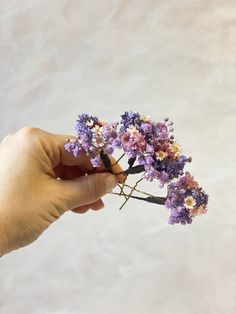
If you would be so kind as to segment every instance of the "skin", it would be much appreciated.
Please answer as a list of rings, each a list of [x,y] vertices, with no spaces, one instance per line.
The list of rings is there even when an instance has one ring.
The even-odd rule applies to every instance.
[[[6,135],[0,145],[0,256],[29,244],[36,240],[49,226],[66,212],[70,210],[79,214],[87,212],[89,209],[98,210],[104,207],[101,197],[112,190],[118,182],[122,182],[126,179],[122,175],[116,176],[114,174],[123,171],[117,163],[112,168],[113,175],[101,167],[94,170],[87,155],[83,153],[77,158],[65,151],[64,146],[67,137],[71,139],[71,136],[53,134],[40,129],[26,127],[13,134]],[[112,164],[115,164],[115,160],[111,157]]]

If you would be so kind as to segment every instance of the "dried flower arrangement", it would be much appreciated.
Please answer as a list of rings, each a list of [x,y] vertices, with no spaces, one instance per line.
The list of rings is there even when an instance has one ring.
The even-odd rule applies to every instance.
[[[126,178],[130,175],[141,173],[142,176],[133,187],[123,182],[119,183],[120,193],[112,193],[126,198],[120,209],[132,198],[156,204],[165,205],[171,212],[169,219],[169,224],[182,224],[191,223],[194,217],[205,214],[207,210],[208,196],[189,172],[184,172],[184,168],[187,163],[192,161],[192,157],[187,157],[182,154],[182,149],[173,136],[173,123],[166,117],[163,122],[154,122],[148,117],[136,112],[129,111],[122,114],[120,122],[110,123],[99,120],[98,117],[87,114],[81,114],[76,121],[76,139],[68,139],[65,145],[65,149],[76,157],[80,155],[81,151],[85,151],[89,157],[94,168],[105,166],[106,170],[112,172],[113,166],[119,162],[122,157],[127,156],[128,160],[127,169],[115,175],[119,175],[123,174]],[[167,184],[167,197],[162,197],[155,196],[137,189],[137,184],[144,179],[151,182],[157,180],[162,189]],[[116,148],[122,150],[122,155],[112,166],[111,156]],[[123,187],[130,188],[130,193],[126,194]],[[132,194],[136,191],[143,196],[136,196]]]

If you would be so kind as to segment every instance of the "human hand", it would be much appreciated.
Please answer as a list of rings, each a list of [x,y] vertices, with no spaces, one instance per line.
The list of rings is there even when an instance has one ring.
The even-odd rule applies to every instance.
[[[100,209],[104,206],[101,197],[114,188],[118,184],[118,178],[114,175],[107,172],[99,173],[95,173],[89,159],[83,152],[78,159],[64,150],[64,146],[67,136],[52,134],[36,128],[24,128],[13,134],[6,136],[0,145],[0,252],[0,256],[15,249],[25,246],[36,240],[44,230],[64,213],[69,210],[79,213],[83,213],[90,209],[96,210]],[[122,170],[118,164],[113,167],[113,173],[118,173]],[[105,170],[100,168],[96,171],[100,172]]]

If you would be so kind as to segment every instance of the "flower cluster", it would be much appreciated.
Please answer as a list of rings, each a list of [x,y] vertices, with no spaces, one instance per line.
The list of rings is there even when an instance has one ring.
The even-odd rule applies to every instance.
[[[161,187],[162,186],[167,183],[183,174],[183,170],[186,163],[192,160],[183,155],[180,145],[174,140],[174,136],[171,134],[173,131],[173,122],[169,122],[169,118],[165,118],[164,122],[153,122],[148,116],[143,116],[136,112],[125,112],[121,117],[121,127],[118,133],[118,140],[116,141],[116,145],[121,147],[129,158],[137,159],[138,163],[144,166],[144,178],[150,181],[154,179],[159,179]]]
[[[109,155],[113,153],[115,145],[115,141],[118,136],[117,131],[117,123],[107,123],[99,120],[98,117],[86,114],[82,114],[78,116],[75,127],[77,134],[76,139],[68,139],[65,145],[65,149],[69,152],[73,153],[75,157],[79,156],[82,150],[86,152],[90,159],[94,167],[99,167],[102,163],[101,154]]]
[[[169,223],[172,224],[180,223],[182,224],[191,223],[193,218],[199,215],[205,214],[207,210],[206,208],[208,201],[208,197],[207,195],[190,174],[189,172],[186,172],[185,175],[180,178],[175,182],[172,182],[168,187],[168,191],[167,198],[165,204],[167,208],[171,209],[171,215],[169,218]]]
[[[135,186],[131,187],[124,183],[120,195],[125,195],[125,201],[121,209],[130,197],[156,204],[164,205],[172,211],[169,220],[170,224],[182,224],[191,223],[193,218],[198,215],[205,214],[207,210],[208,196],[188,172],[184,173],[184,168],[187,162],[191,162],[191,157],[187,157],[183,154],[180,146],[173,136],[173,123],[166,117],[163,122],[154,122],[148,117],[135,112],[130,111],[124,113],[121,117],[120,123],[109,123],[99,120],[98,117],[87,114],[81,114],[76,121],[76,138],[72,139],[68,139],[64,148],[78,158],[82,151],[86,153],[89,157],[93,166],[98,167],[103,164],[107,169],[111,169],[111,162],[109,158],[116,148],[123,150],[124,155],[128,156],[128,168],[124,171],[120,173],[127,175],[132,174],[143,173],[143,177],[149,181],[156,179],[160,182],[161,188],[167,183],[167,197],[162,197],[154,196],[136,189],[139,180]],[[145,194],[146,197],[135,196],[131,194],[135,191]],[[131,191],[127,196],[123,190],[124,186],[131,188]]]

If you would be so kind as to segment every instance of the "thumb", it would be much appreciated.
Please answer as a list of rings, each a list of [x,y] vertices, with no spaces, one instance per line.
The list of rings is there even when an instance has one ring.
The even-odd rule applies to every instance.
[[[65,180],[57,181],[61,186],[59,193],[60,193],[59,197],[64,202],[65,206],[65,211],[95,202],[107,193],[111,191],[118,184],[118,180],[116,176],[112,174],[106,173],[97,173],[93,174],[87,175],[71,180]]]

